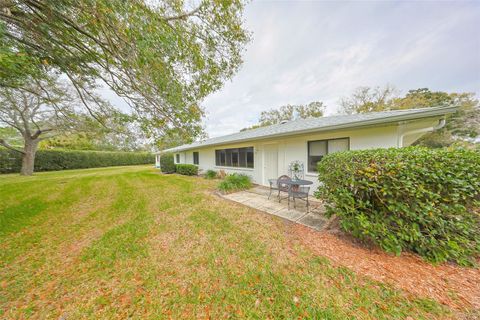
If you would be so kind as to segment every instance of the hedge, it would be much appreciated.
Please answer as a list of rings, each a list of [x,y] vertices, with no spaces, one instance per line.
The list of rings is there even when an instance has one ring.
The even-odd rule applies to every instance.
[[[176,169],[176,167],[174,163],[174,155],[171,153],[160,154],[160,168],[163,173],[175,173]]]
[[[198,168],[196,165],[190,164],[177,164],[176,167],[176,172],[183,175],[193,176],[198,174]]]
[[[34,172],[45,171],[50,171],[71,169],[94,168],[98,167],[152,164],[154,163],[154,155],[150,153],[126,152],[113,152],[91,151],[56,150],[38,150],[36,154]],[[17,152],[3,149],[0,149],[0,173],[15,173],[20,172],[21,164],[21,154]]]
[[[341,228],[358,238],[372,241],[388,251],[399,255],[403,249],[413,251],[433,262],[455,261],[462,265],[473,265],[480,251],[480,153],[474,150],[454,149],[431,149],[416,147],[398,149],[382,149],[334,153],[324,157],[318,165],[320,187],[316,195],[326,200],[328,216],[335,214],[339,217]]]

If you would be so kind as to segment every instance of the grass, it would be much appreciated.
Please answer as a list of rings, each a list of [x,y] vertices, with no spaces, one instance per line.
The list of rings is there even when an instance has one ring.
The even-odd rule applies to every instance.
[[[288,234],[289,225],[278,219],[220,199],[210,193],[215,187],[215,181],[177,175],[159,175],[155,169],[140,166],[39,173],[32,177],[10,175],[0,176],[0,319],[36,318],[100,319],[107,318],[272,318],[373,319],[403,319],[409,316],[416,319],[429,319],[448,316],[450,311],[433,301],[414,298],[383,284],[359,277],[348,269],[334,267],[324,258],[314,255]]]

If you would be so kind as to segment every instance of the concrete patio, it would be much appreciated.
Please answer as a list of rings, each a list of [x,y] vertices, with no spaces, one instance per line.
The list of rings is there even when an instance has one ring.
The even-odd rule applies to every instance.
[[[268,200],[269,189],[261,186],[255,186],[254,188],[244,191],[237,192],[221,196],[227,199],[244,205],[291,221],[297,223],[310,227],[316,230],[321,230],[327,221],[327,219],[324,215],[325,209],[322,203],[313,197],[309,197],[310,205],[309,213],[307,213],[306,205],[304,201],[298,200],[296,202],[296,209],[294,209],[292,200],[290,203],[290,209],[288,209],[288,200],[285,198],[278,203],[277,192],[272,192],[272,196]],[[286,193],[281,193],[284,198]]]

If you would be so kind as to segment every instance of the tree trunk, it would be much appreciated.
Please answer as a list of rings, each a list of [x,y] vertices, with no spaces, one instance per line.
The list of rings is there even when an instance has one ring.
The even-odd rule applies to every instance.
[[[36,140],[31,140],[27,141],[26,139],[24,147],[24,153],[22,159],[22,165],[20,174],[22,175],[29,176],[33,174],[34,170],[34,165],[35,157],[38,145],[38,141]]]

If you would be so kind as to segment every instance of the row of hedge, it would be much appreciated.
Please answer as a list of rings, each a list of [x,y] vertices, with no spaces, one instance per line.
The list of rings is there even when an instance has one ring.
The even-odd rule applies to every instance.
[[[174,173],[178,173],[184,175],[190,175],[188,176],[198,175],[198,166],[191,164],[175,164],[174,161],[174,155],[171,153],[166,153],[161,155],[160,160],[160,168],[163,173],[168,173],[166,174]]]
[[[150,153],[128,152],[113,152],[91,151],[54,150],[53,150],[38,150],[36,154],[35,161],[34,171],[50,171],[72,169],[77,169],[116,166],[150,164],[154,164],[155,160],[154,155]],[[4,149],[0,149],[0,173],[15,173],[20,172],[22,159],[20,153]]]
[[[327,214],[339,216],[341,228],[358,238],[371,241],[381,246],[384,250],[398,254],[403,250],[413,251],[433,262],[454,261],[463,265],[471,265],[475,263],[475,257],[480,254],[480,155],[478,151],[459,149],[430,149],[415,147],[396,149],[383,149],[341,152],[328,155],[318,164],[320,186],[317,196],[323,197],[327,204]]]

